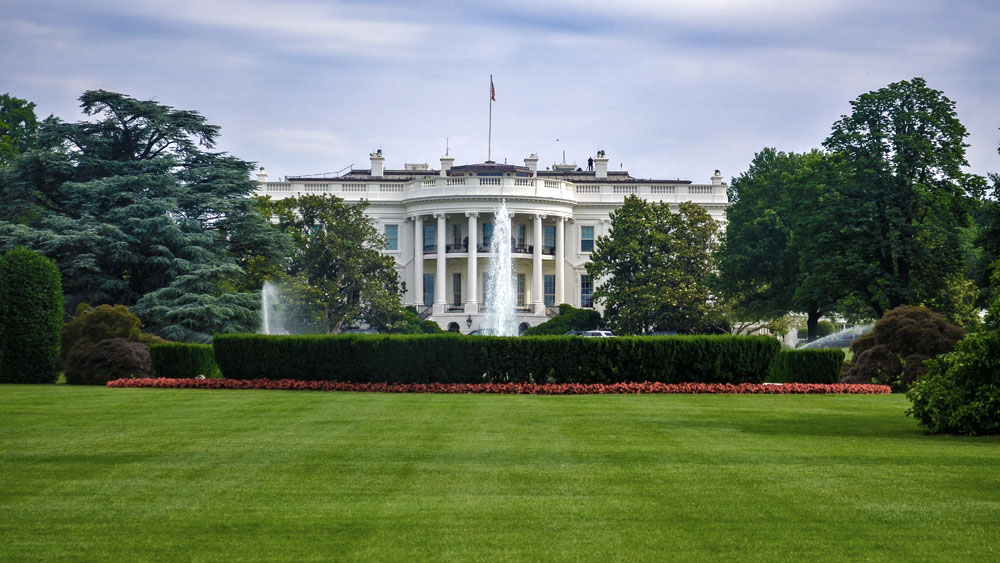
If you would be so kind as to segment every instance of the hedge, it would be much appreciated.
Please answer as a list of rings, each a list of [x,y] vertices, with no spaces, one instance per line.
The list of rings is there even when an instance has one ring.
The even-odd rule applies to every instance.
[[[553,336],[512,338],[447,334],[435,335],[327,335],[289,336],[239,334],[219,334],[213,340],[216,361],[224,377],[232,379],[290,379],[316,381],[415,383],[545,382],[566,383],[611,383],[633,381],[673,383],[695,382],[710,383],[763,383],[780,346],[777,340],[767,337],[727,336],[688,336],[589,338],[570,336]]]
[[[159,378],[191,378],[200,375],[207,377],[220,377],[219,369],[216,364],[212,345],[191,343],[158,343],[150,345],[150,354],[154,370]]]
[[[63,298],[60,273],[53,261],[25,248],[17,247],[0,257],[0,382],[13,383],[54,383],[58,375],[56,368],[60,347],[60,333],[63,317]]]
[[[773,364],[768,378],[768,382],[785,383],[817,383],[830,384],[838,382],[845,357],[845,353],[840,349],[804,349],[802,350],[783,350],[778,353]]]

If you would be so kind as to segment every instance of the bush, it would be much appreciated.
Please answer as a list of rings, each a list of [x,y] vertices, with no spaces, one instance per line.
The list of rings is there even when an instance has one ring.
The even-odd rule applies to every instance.
[[[890,385],[896,391],[904,391],[927,372],[926,360],[954,349],[955,345],[965,334],[964,329],[948,322],[943,316],[923,307],[901,306],[888,312],[874,326],[871,333],[855,340],[850,346],[854,360],[844,365],[841,381],[847,383],[876,383]]]
[[[826,320],[822,320],[817,322],[817,337],[820,338],[831,335],[837,332],[836,326],[833,322]]]
[[[62,328],[61,338],[62,344],[62,353],[61,358],[64,364],[77,346],[85,344],[93,345],[101,341],[116,338],[120,338],[130,341],[139,341],[141,336],[140,327],[140,319],[129,311],[125,305],[101,305],[97,307],[92,307],[84,302],[77,307],[73,318]]]
[[[559,314],[551,319],[534,327],[529,328],[524,332],[524,336],[563,335],[571,331],[585,331],[599,329],[601,318],[600,313],[591,309],[577,309],[568,304],[560,304],[559,309]]]
[[[954,351],[929,361],[929,371],[908,390],[907,397],[913,405],[906,413],[915,417],[920,425],[929,432],[938,433],[944,432],[977,435],[1000,433],[1000,331],[984,330],[967,336],[958,343]]]
[[[57,364],[60,348],[59,332],[63,316],[63,299],[60,274],[53,262],[32,251],[19,247],[11,250],[0,258],[0,382],[15,383],[54,383],[58,375]]]
[[[67,360],[65,375],[67,383],[85,385],[106,385],[108,381],[124,378],[146,378],[155,376],[148,345],[140,342],[131,342],[119,337],[101,341],[92,345],[78,345]]]
[[[430,383],[516,382],[605,383],[632,381],[731,383],[759,383],[763,381],[781,344],[769,337],[707,336],[588,338],[557,336],[511,338],[447,334],[437,335],[324,335],[302,336],[231,335],[216,335],[213,343],[216,360],[224,377],[235,379],[285,379],[357,382]]]
[[[832,384],[838,381],[846,354],[840,349],[805,349],[803,350],[782,350],[777,355],[771,369],[768,381],[778,383],[815,383]]]
[[[151,345],[149,351],[153,367],[157,378],[189,378],[201,375],[208,377],[219,377],[220,373],[215,361],[212,346],[207,344],[181,343],[157,343]]]

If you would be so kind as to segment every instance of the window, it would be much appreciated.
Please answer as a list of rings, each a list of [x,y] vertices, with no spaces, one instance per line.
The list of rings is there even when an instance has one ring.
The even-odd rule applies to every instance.
[[[580,303],[581,307],[589,308],[593,306],[593,282],[591,276],[587,275],[581,275],[581,294]]]
[[[543,240],[544,238],[543,247],[544,249],[550,251],[554,251],[556,243],[556,227],[553,225],[544,225],[543,228]]]
[[[592,252],[594,244],[594,226],[580,226],[580,233],[581,241],[580,248],[581,252]]]
[[[516,307],[525,307],[525,274],[519,272],[516,276]]]
[[[458,248],[462,248],[462,228],[460,224],[453,224],[453,243],[454,247]]]
[[[399,250],[398,243],[398,225],[385,225],[386,250],[393,251]]]
[[[435,278],[435,274],[425,274],[423,276],[423,302],[425,306],[432,306],[434,302]]]
[[[453,273],[453,306],[461,306],[462,302],[462,278],[461,273]]]
[[[423,227],[423,248],[425,252],[432,251],[430,252],[436,251],[436,225],[432,224],[425,224]]]
[[[488,248],[491,244],[494,224],[490,222],[484,222],[482,226],[483,233],[482,244]]]
[[[544,275],[544,305],[550,307],[555,305],[555,275]]]
[[[518,224],[516,227],[516,246],[520,248],[525,248],[526,229],[526,225],[522,224]]]

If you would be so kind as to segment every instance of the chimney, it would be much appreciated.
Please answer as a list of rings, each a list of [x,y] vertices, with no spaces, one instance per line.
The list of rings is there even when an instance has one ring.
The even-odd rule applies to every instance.
[[[448,172],[453,165],[455,160],[454,157],[444,156],[440,158],[441,164],[440,175],[446,177]]]
[[[524,159],[525,166],[531,171],[532,177],[537,177],[537,164],[539,159],[535,153],[533,153],[529,156]]]
[[[721,174],[720,170],[717,169],[711,179],[713,185],[723,185],[723,177]]]
[[[609,160],[606,156],[604,150],[599,150],[594,158],[595,172],[595,178],[608,178],[608,162]]]
[[[265,171],[264,167],[260,167],[259,171],[257,175],[257,182],[260,183],[266,183],[268,179],[268,175]]]
[[[379,149],[374,153],[370,154],[371,166],[370,177],[382,177],[384,169],[384,158],[381,149]]]

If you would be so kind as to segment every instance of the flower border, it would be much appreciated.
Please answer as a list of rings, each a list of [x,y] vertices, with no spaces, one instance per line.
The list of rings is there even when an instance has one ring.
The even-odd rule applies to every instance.
[[[108,382],[107,386],[113,388],[175,388],[198,389],[250,389],[394,393],[572,395],[597,394],[890,394],[890,386],[869,384],[823,384],[801,383],[768,384],[690,383],[673,384],[654,382],[627,382],[607,384],[465,383],[358,383],[329,381],[277,380],[192,379],[146,378],[124,378]]]

